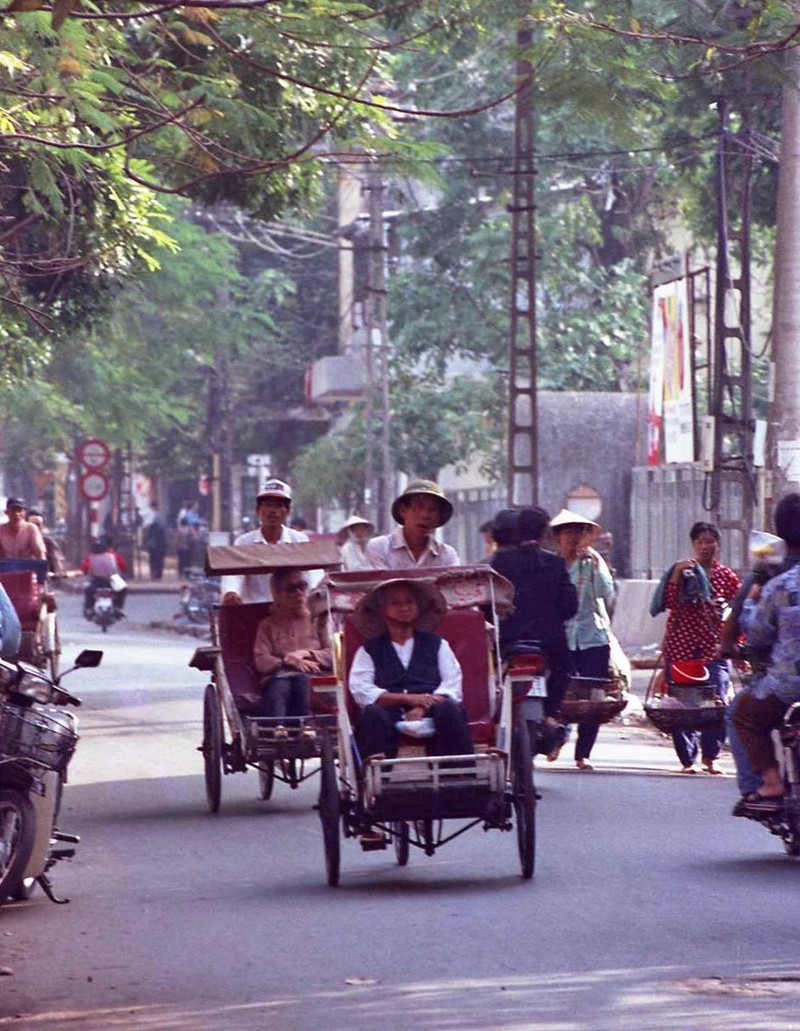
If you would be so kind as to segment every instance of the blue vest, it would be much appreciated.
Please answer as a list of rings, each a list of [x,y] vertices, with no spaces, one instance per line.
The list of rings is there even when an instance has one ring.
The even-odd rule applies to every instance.
[[[404,668],[387,633],[367,641],[364,646],[375,667],[375,685],[383,690],[400,693],[430,693],[442,683],[438,665],[438,654],[442,639],[437,635],[425,632],[415,631],[411,658],[408,669]]]

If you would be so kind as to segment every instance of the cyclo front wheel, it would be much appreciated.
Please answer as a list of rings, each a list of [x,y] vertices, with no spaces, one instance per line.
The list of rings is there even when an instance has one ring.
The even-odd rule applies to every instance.
[[[340,871],[340,809],[336,767],[332,737],[328,728],[322,728],[320,735],[320,786],[318,808],[323,834],[327,880],[328,886],[338,886]]]
[[[12,788],[0,789],[0,900],[16,895],[23,884],[23,874],[31,854],[35,842],[36,818],[32,803],[23,792]]]
[[[210,812],[215,813],[219,810],[221,798],[223,735],[222,713],[216,687],[210,682],[205,689],[203,712],[203,742],[201,748],[203,754],[207,803]]]
[[[529,733],[526,723],[520,719],[513,729],[511,754],[513,794],[513,801],[521,872],[524,879],[532,879],[535,863],[535,821],[536,799],[533,778],[533,766]]]

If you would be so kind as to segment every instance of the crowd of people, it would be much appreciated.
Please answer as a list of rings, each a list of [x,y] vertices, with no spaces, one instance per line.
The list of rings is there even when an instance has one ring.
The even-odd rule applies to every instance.
[[[741,583],[736,573],[719,560],[720,532],[712,522],[698,521],[689,530],[691,555],[669,566],[654,592],[650,613],[668,612],[661,658],[665,693],[681,664],[698,663],[713,688],[715,704],[726,711],[726,719],[699,731],[674,730],[673,745],[683,773],[718,772],[717,763],[727,736],[736,765],[741,796],[735,816],[779,805],[784,788],[770,736],[792,703],[800,701],[800,493],[781,498],[775,510],[775,530],[786,546],[781,564],[756,569]],[[461,699],[461,671],[450,647],[434,632],[445,605],[435,586],[403,578],[402,571],[459,566],[459,554],[436,534],[452,517],[454,508],[441,487],[430,480],[410,482],[390,506],[395,529],[376,537],[370,520],[354,513],[343,524],[338,538],[344,570],[383,569],[399,574],[366,593],[355,616],[366,640],[352,661],[351,690],[363,713],[356,732],[363,754],[396,752],[398,723],[425,723],[432,755],[472,752]],[[544,750],[551,761],[558,756],[570,732],[560,717],[563,698],[571,677],[605,680],[612,674],[619,648],[610,625],[616,587],[610,567],[594,545],[601,526],[582,514],[563,509],[553,518],[542,508],[503,510],[479,529],[485,540],[485,561],[515,586],[514,609],[499,624],[500,654],[519,641],[539,641],[549,659]],[[309,675],[331,668],[331,647],[326,628],[312,619],[307,603],[310,574],[293,570],[267,575],[250,574],[222,579],[222,605],[273,602],[256,638],[254,664],[262,679],[260,697],[243,700],[252,712],[289,719],[309,711]],[[63,556],[43,532],[42,519],[19,498],[9,497],[0,531],[0,560],[43,559],[53,573],[63,567]],[[290,523],[292,492],[287,482],[271,478],[256,497],[257,527],[235,538],[236,545],[308,542],[309,532]],[[82,563],[89,585],[125,570],[124,560],[106,543],[98,543]],[[166,524],[156,511],[146,538],[153,576],[161,576],[167,543]],[[600,723],[583,720],[575,733],[574,763],[579,770],[591,770],[590,758]],[[199,530],[188,507],[180,515],[178,554],[186,563],[186,542]],[[748,685],[734,696],[731,673],[733,662],[751,673]]]

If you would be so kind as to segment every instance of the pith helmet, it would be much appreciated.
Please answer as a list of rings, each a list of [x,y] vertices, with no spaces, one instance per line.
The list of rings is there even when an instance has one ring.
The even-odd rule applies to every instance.
[[[400,514],[400,505],[414,495],[427,495],[435,497],[439,503],[442,516],[439,525],[441,526],[448,522],[453,513],[453,506],[444,493],[443,489],[433,481],[423,480],[417,480],[409,483],[405,489],[394,501],[391,508],[391,514],[396,522],[402,524],[402,518]]]

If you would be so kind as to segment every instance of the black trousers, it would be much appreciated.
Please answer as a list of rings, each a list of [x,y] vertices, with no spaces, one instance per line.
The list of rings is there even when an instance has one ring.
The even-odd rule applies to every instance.
[[[300,672],[286,676],[274,676],[264,681],[261,688],[262,692],[257,715],[265,717],[295,717],[308,715],[310,711],[310,683],[308,675]]]
[[[355,737],[362,759],[381,753],[388,758],[394,758],[397,754],[400,736],[395,724],[405,716],[404,708],[371,704],[361,712],[355,730]],[[429,709],[426,714],[434,720],[435,734],[425,740],[427,754],[437,756],[473,754],[474,749],[471,741],[466,713],[462,705],[449,698],[445,698]]]

